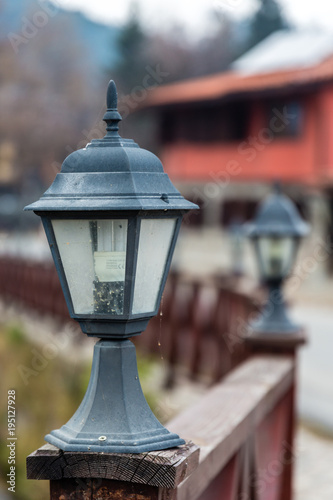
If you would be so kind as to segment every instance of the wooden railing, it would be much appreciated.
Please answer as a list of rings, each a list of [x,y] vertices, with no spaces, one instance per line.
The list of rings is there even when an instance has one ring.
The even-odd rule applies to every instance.
[[[241,289],[238,280],[228,277],[208,278],[204,280],[195,280],[176,274],[171,274],[167,283],[159,315],[151,320],[144,334],[135,341],[141,349],[150,352],[157,352],[167,360],[169,368],[168,386],[173,386],[176,366],[181,366],[187,370],[187,374],[192,378],[205,375],[209,381],[213,383],[219,380],[227,373],[249,356],[249,351],[243,341],[244,330],[252,313],[257,310],[252,296],[253,290],[246,292]]]
[[[27,458],[27,471],[29,479],[45,479],[50,481],[51,500],[83,499],[184,500],[292,500],[292,488],[294,405],[295,351],[299,339],[293,344],[280,342],[274,347],[271,342],[244,343],[244,333],[251,315],[256,309],[252,290],[246,291],[240,281],[225,277],[197,281],[172,273],[167,284],[159,315],[151,321],[147,331],[135,340],[142,350],[161,353],[169,364],[168,386],[175,381],[175,367],[181,365],[193,377],[205,375],[208,381],[216,384],[198,401],[166,426],[186,439],[186,445],[173,449],[136,455],[65,452],[46,444]],[[26,306],[64,321],[68,320],[68,313],[54,266],[0,258],[0,296],[5,300],[18,301]]]
[[[46,263],[31,261],[19,258],[1,256],[0,261],[0,297],[5,300],[10,301],[15,301],[44,315],[46,314],[64,322],[69,320],[69,316],[68,311],[59,280],[53,263]]]
[[[169,429],[178,433],[187,441],[186,445],[175,449],[136,455],[63,452],[50,445],[43,446],[27,458],[28,479],[50,479],[51,491],[51,500],[66,500],[72,498],[149,500],[290,500],[292,496],[291,472],[295,457],[293,451],[293,416],[294,360],[293,356],[256,355],[240,365],[196,403],[168,424]]]
[[[294,361],[289,357],[278,357],[266,355],[253,357],[231,373],[194,406],[185,411],[168,426],[200,446],[200,460],[196,472],[178,487],[177,499],[209,500],[213,499],[234,500],[291,500],[291,469],[294,458],[292,450],[293,417]]]
[[[159,313],[156,317],[151,320],[144,334],[135,339],[135,343],[143,352],[160,354],[168,364],[167,386],[171,387],[174,383],[176,366],[183,366],[191,378],[205,375],[208,381],[215,382],[247,358],[250,353],[243,341],[243,333],[250,316],[256,309],[253,298],[254,290],[250,287],[245,288],[240,280],[227,276],[195,280],[177,273],[170,273],[166,286]],[[69,322],[69,315],[56,271],[52,263],[43,264],[10,257],[0,257],[0,298],[9,301],[15,301],[44,315],[49,315],[62,322]]]

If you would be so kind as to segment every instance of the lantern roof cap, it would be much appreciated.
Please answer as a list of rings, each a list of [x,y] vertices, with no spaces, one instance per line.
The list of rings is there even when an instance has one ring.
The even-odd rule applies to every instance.
[[[107,132],[104,138],[92,140],[85,148],[75,151],[64,160],[62,167],[49,189],[43,194],[39,201],[24,208],[37,212],[62,211],[148,210],[181,210],[185,211],[199,207],[185,199],[173,185],[164,170],[161,162],[154,154],[141,148],[132,140],[122,138],[118,132],[118,123],[122,119],[117,108],[117,92],[115,84],[111,79],[108,86],[107,95],[107,109],[103,119],[106,123]]]
[[[293,201],[282,193],[280,185],[276,184],[273,191],[258,207],[257,212],[253,221],[246,225],[247,233],[249,237],[270,236],[287,236],[298,237],[305,236],[309,231],[309,224],[302,219],[296,206]]]

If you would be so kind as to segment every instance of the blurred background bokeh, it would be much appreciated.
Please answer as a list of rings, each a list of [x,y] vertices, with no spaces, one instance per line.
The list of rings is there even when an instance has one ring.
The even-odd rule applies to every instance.
[[[46,499],[47,484],[25,481],[25,456],[42,444],[43,436],[72,415],[84,394],[90,370],[92,345],[67,318],[67,313],[38,216],[22,211],[25,205],[39,198],[58,173],[66,156],[104,133],[105,90],[110,77],[116,81],[119,94],[119,110],[123,117],[120,133],[159,155],[165,169],[182,194],[202,208],[185,219],[173,261],[173,276],[197,283],[227,283],[258,292],[258,280],[254,257],[242,231],[242,224],[252,218],[258,203],[268,194],[274,181],[280,180],[283,191],[295,201],[303,217],[312,225],[311,233],[303,245],[295,269],[285,289],[296,319],[306,327],[310,341],[300,355],[298,407],[303,430],[301,447],[306,457],[298,471],[295,499],[331,498],[332,487],[326,477],[325,466],[333,456],[333,402],[331,353],[333,344],[333,5],[324,0],[313,3],[296,0],[195,0],[159,2],[149,0],[112,2],[105,0],[0,0],[0,319],[1,435],[6,433],[6,390],[17,389],[18,475],[16,499]],[[193,383],[172,384],[160,323],[155,323],[155,355],[145,344],[139,365],[148,399],[158,416],[164,421],[205,390],[205,372]],[[2,445],[0,456],[1,483],[0,498],[6,498],[7,450]],[[323,473],[321,495],[313,493],[309,482],[315,464],[318,477]],[[210,293],[204,293],[203,304],[209,303]]]

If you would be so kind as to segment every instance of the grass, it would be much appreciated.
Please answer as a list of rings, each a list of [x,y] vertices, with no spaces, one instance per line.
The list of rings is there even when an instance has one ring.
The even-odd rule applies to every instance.
[[[25,462],[27,455],[44,444],[44,435],[66,423],[78,407],[86,390],[89,378],[91,363],[86,363],[79,360],[74,363],[69,363],[58,354],[51,359],[45,357],[47,350],[40,346],[35,345],[25,336],[23,325],[11,324],[0,328],[0,376],[3,383],[1,394],[0,415],[1,443],[0,450],[0,484],[6,490],[8,486],[6,483],[9,470],[7,440],[8,435],[7,426],[7,391],[12,389],[16,390],[16,434],[17,438],[16,457],[16,493],[14,498],[18,500],[44,500],[49,497],[49,486],[48,481],[35,481],[26,479]],[[144,382],[149,375],[154,362],[149,359],[139,359],[139,366],[140,379]],[[153,410],[156,399],[153,393],[147,393],[147,400]]]

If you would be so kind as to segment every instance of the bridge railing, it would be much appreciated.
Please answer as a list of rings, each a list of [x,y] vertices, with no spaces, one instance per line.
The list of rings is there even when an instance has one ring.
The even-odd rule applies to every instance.
[[[245,288],[241,281],[226,277],[198,281],[173,273],[168,281],[159,315],[152,320],[146,332],[136,341],[142,350],[162,353],[169,365],[168,385],[173,385],[177,366],[185,367],[190,377],[206,376],[213,385],[197,403],[183,412],[167,425],[169,429],[176,432],[186,440],[186,445],[175,449],[136,455],[65,452],[46,444],[27,458],[27,478],[50,480],[51,500],[76,498],[109,499],[129,498],[133,500],[157,499],[166,500],[292,500],[292,469],[295,458],[293,443],[294,418],[295,356],[296,346],[279,344],[278,350],[268,344],[248,346],[243,337],[249,318],[256,310],[252,288]],[[57,276],[52,266],[12,259],[0,258],[0,295],[5,300],[15,301],[64,321],[69,317]]]
[[[195,279],[173,272],[169,276],[158,315],[151,320],[146,331],[135,340],[136,345],[144,352],[161,354],[168,365],[167,386],[173,386],[177,366],[183,366],[191,378],[204,376],[211,382],[215,382],[248,357],[249,351],[243,341],[243,335],[249,319],[256,311],[253,287],[237,279],[228,276],[203,279]],[[69,315],[58,277],[53,264],[29,261],[14,257],[1,257],[0,258],[0,299],[17,302],[44,315],[48,315],[61,322],[69,322]]]

